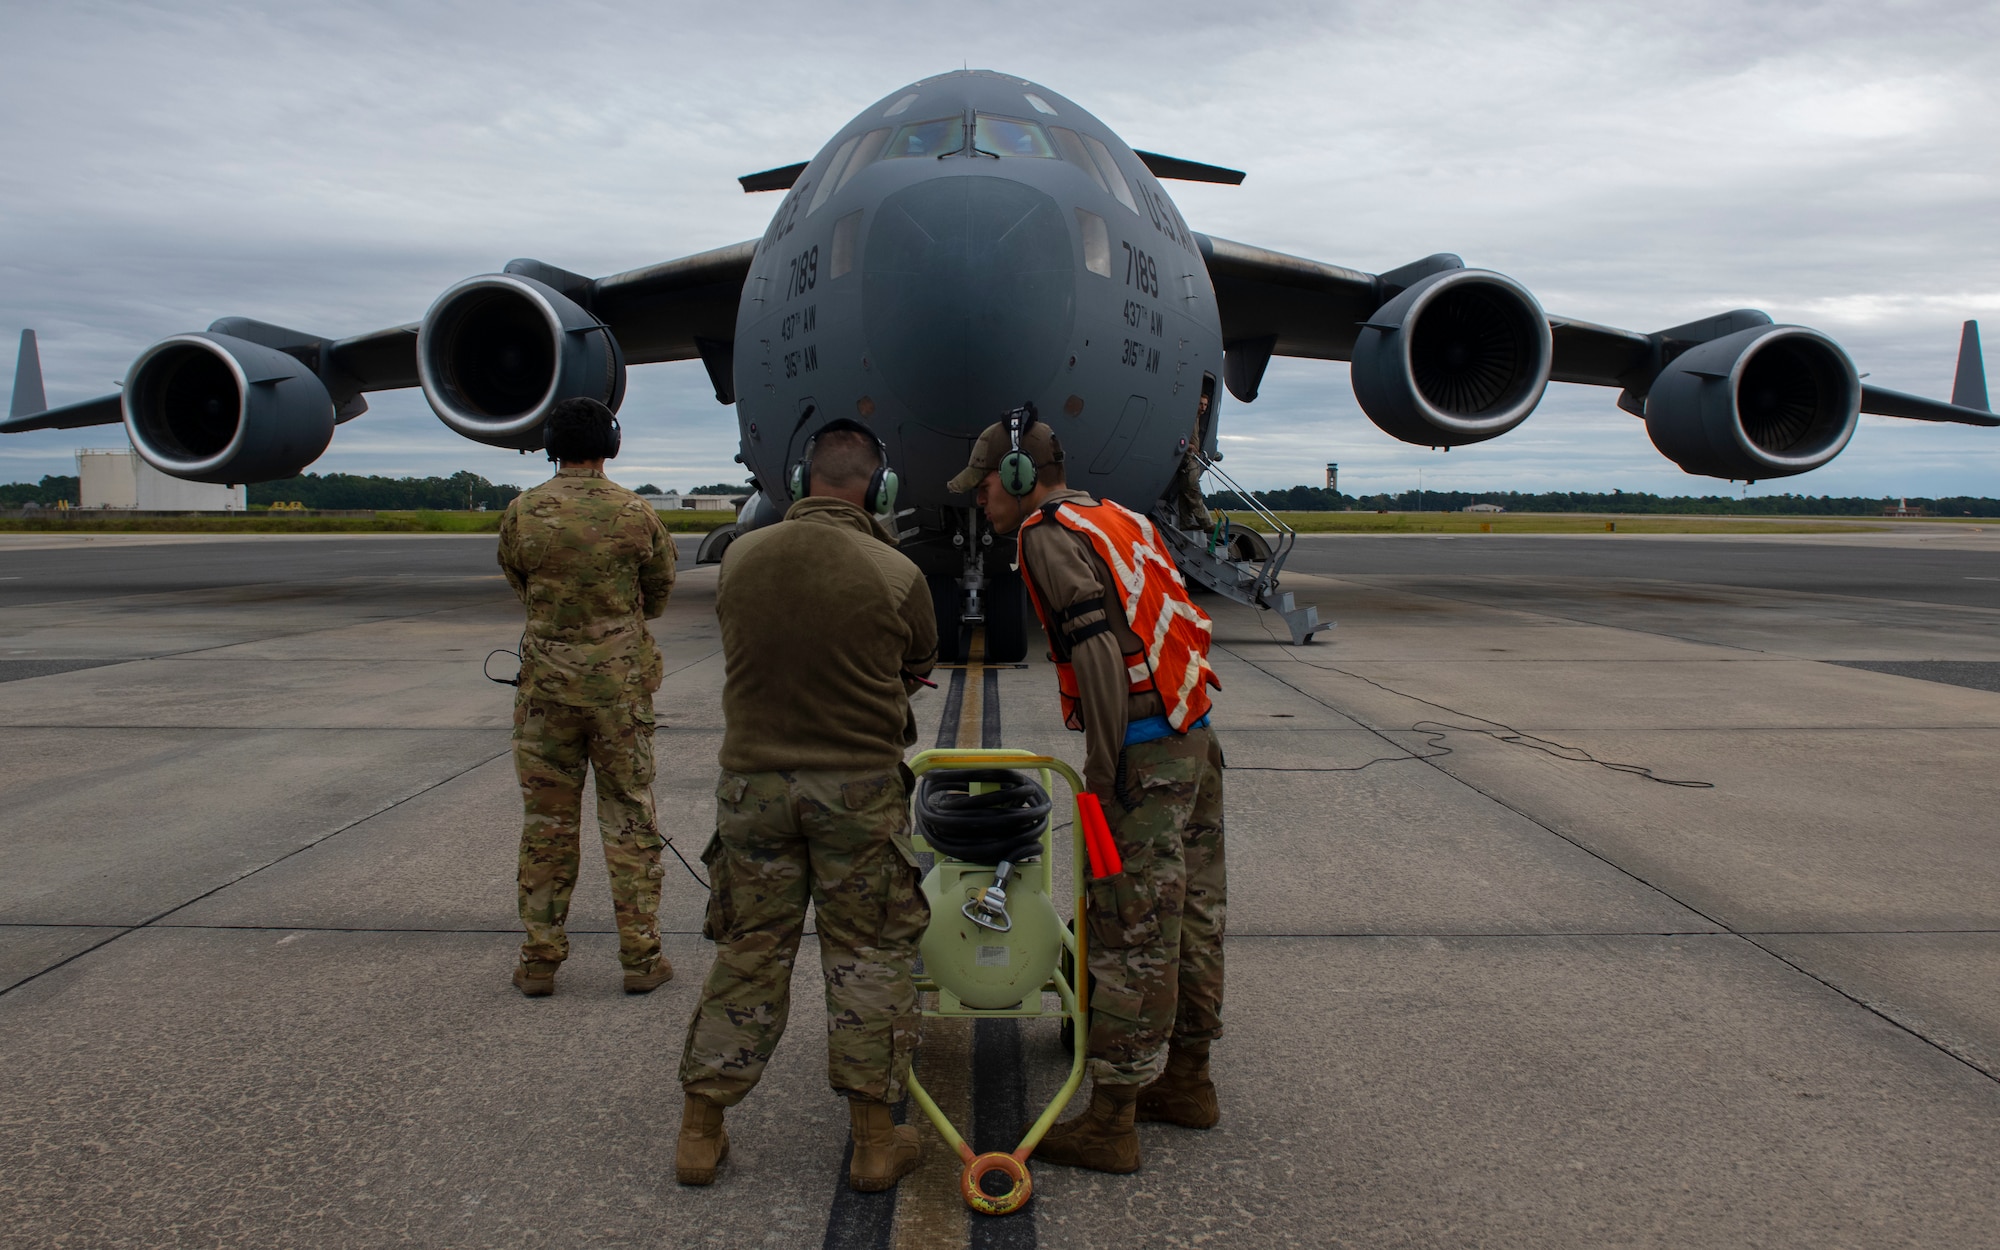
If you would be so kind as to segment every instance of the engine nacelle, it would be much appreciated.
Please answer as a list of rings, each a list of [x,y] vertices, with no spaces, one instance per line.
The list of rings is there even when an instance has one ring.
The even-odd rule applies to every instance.
[[[1695,346],[1674,359],[1652,383],[1643,409],[1648,432],[1656,448],[1688,473],[1737,480],[1754,480],[1796,475],[1825,465],[1843,450],[1857,426],[1862,387],[1850,357],[1826,335],[1803,326],[1767,325],[1744,330]]]
[[[1449,447],[1479,442],[1507,432],[1527,418],[1544,394],[1552,369],[1552,338],[1548,321],[1536,299],[1516,281],[1488,270],[1452,269],[1421,278],[1371,316],[1359,335],[1352,355],[1351,380],[1358,403],[1376,426],[1400,440],[1417,445]]]
[[[464,437],[493,446],[527,450],[542,448],[544,423],[552,406],[566,398],[597,398],[615,411],[621,406],[626,384],[624,356],[613,334],[598,319],[552,287],[529,277],[503,273],[470,278],[451,287],[432,305],[419,326],[417,349],[419,379],[430,406],[446,425]]]
[[[293,477],[317,459],[329,445],[335,422],[334,405],[317,374],[286,353],[229,335],[205,332],[175,335],[146,350],[130,368],[122,395],[124,419],[132,444],[146,461],[167,474],[188,480],[229,485]]]

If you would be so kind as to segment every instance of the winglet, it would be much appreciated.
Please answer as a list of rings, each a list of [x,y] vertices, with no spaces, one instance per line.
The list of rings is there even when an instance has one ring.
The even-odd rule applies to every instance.
[[[1956,406],[1991,411],[1985,376],[1977,320],[1969,320],[1964,324],[1951,401]]]
[[[21,334],[19,352],[13,386],[9,417],[16,418],[39,413],[47,409],[47,405],[35,332],[31,329],[24,329]]]
[[[794,164],[775,168],[739,177],[738,180],[746,193],[787,190],[793,187],[810,162],[801,162]]]
[[[1134,151],[1136,155],[1156,178],[1213,183],[1225,185],[1240,185],[1247,175],[1242,171],[1145,151]]]

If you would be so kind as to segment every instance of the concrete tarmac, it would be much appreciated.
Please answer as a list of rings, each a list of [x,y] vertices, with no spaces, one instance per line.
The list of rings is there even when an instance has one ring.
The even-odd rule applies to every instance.
[[[621,994],[604,875],[588,849],[557,995],[529,1002],[506,983],[517,945],[512,878],[519,812],[506,741],[512,691],[482,680],[480,661],[519,636],[519,610],[493,566],[491,536],[0,541],[0,1175],[0,1246],[184,1246],[1992,1246],[2000,1243],[2000,770],[2000,537],[1918,529],[1795,539],[1463,536],[1308,538],[1285,584],[1340,625],[1311,648],[1286,647],[1274,622],[1214,600],[1232,871],[1227,1037],[1215,1047],[1224,1121],[1209,1133],[1143,1126],[1144,1170],[1128,1178],[1036,1167],[1036,1200],[1021,1216],[974,1222],[951,1192],[956,1169],[927,1128],[930,1161],[894,1195],[860,1199],[843,1188],[844,1108],[825,1086],[815,951],[801,951],[792,1029],[758,1092],[729,1116],[733,1153],[716,1187],[684,1190],[671,1179],[680,1038],[710,950],[698,935],[705,892],[670,858],[661,922],[679,977],[648,997]],[[721,678],[711,570],[688,566],[656,634],[666,654],[657,787],[664,829],[692,861],[709,832]],[[1063,1076],[1054,1028],[946,1021],[926,1030],[923,1079],[982,1142],[1006,1147]],[[1003,744],[1080,752],[1055,715],[1052,675],[1040,661],[964,681],[984,716],[947,716],[947,690],[919,695],[920,746],[958,741],[964,724]]]

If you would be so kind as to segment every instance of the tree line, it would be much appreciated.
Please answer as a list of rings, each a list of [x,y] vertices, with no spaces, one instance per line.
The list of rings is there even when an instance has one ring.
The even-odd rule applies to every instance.
[[[1509,512],[1785,516],[1875,516],[1903,501],[1893,497],[1874,498],[1797,495],[1717,496],[1662,496],[1641,492],[1542,492],[1425,490],[1355,496],[1305,484],[1284,489],[1249,492],[1260,504],[1275,511],[1457,511],[1471,504],[1493,504]],[[2000,499],[1967,496],[1935,497],[1909,496],[1906,504],[1934,516],[2000,517]],[[1210,506],[1238,510],[1246,505],[1232,491],[1205,496]]]
[[[248,502],[252,506],[297,502],[312,510],[377,510],[381,511],[501,509],[522,491],[512,484],[496,484],[467,470],[445,477],[391,477],[334,473],[322,474],[308,473],[292,478],[248,485]]]
[[[747,496],[752,490],[748,482],[732,484],[725,483],[697,486],[680,493],[685,496],[698,495]],[[646,483],[635,488],[635,493],[643,495],[656,495],[665,493],[656,484]]]
[[[20,483],[0,484],[0,509],[14,510],[22,508],[31,503],[39,507],[53,507],[64,500],[73,506],[79,501],[79,478],[74,475],[44,475],[38,484]]]

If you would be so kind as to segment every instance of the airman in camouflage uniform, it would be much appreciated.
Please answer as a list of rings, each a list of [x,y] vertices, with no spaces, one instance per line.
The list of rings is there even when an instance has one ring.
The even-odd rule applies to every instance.
[[[1123,872],[1088,883],[1092,1020],[1089,1071],[1097,1083],[1151,1086],[1165,1073],[1174,1053],[1207,1055],[1208,1045],[1222,1033],[1223,961],[1222,942],[1226,905],[1221,747],[1212,731],[1203,729],[1130,745],[1124,749],[1125,801],[1113,792],[1102,805],[1125,867]],[[1141,1117],[1180,1123],[1187,1117],[1149,1112],[1141,1105]]]
[[[1193,439],[1177,471],[1173,491],[1177,509],[1177,519],[1183,529],[1207,531],[1214,522],[1201,491],[1201,481],[1205,471],[1199,456],[1206,448],[1209,429],[1209,415],[1213,401],[1210,393],[1205,389],[1198,400],[1196,425]]]
[[[1073,667],[1076,714],[1085,737],[1084,785],[1099,798],[1123,863],[1123,872],[1089,881],[1086,915],[1090,980],[1088,1066],[1094,1084],[1087,1111],[1052,1128],[1035,1153],[1036,1160],[1123,1174],[1139,1169],[1138,1119],[1206,1130],[1219,1121],[1219,1103],[1209,1072],[1210,1044],[1222,1034],[1223,963],[1226,893],[1222,750],[1204,715],[1184,732],[1173,732],[1158,691],[1133,689],[1128,669],[1146,650],[1127,617],[1117,579],[1088,539],[1057,523],[1034,523],[1022,534],[1021,565],[1039,603],[1057,622],[1047,628],[1057,653]],[[972,492],[998,533],[1014,533],[1033,512],[1054,505],[1095,506],[1097,500],[1066,485],[1061,445],[1045,424],[1036,422],[1020,432],[1020,449],[1037,466],[1034,487],[1023,497],[1006,492],[997,469],[1012,443],[1004,423],[989,427],[978,440],[967,468],[948,484],[953,492]]]
[[[555,477],[510,502],[500,527],[498,563],[528,612],[512,738],[525,815],[519,856],[518,907],[527,937],[513,981],[530,997],[552,992],[555,970],[569,953],[565,923],[579,869],[583,787],[587,768],[595,766],[598,824],[608,868],[627,991],[647,992],[672,976],[656,927],[662,871],[653,794],[653,694],[661,683],[662,659],[645,622],[663,612],[675,575],[675,550],[654,509],[640,497],[603,477],[602,460],[617,449],[609,409],[588,399],[559,403],[549,419],[549,453],[562,461]]]
[[[717,790],[717,831],[704,857],[713,889],[703,934],[717,943],[716,964],[691,1027],[682,1076],[686,1089],[725,1107],[739,1102],[757,1082],[785,1027],[792,971],[809,901],[814,905],[828,1007],[828,1073],[833,1089],[885,1102],[899,1101],[918,1036],[912,973],[915,948],[929,919],[908,834],[908,793],[900,775],[892,769],[723,771]]]
[[[712,888],[703,934],[718,945],[689,1029],[679,1072],[686,1096],[675,1165],[682,1184],[709,1185],[728,1152],[722,1114],[755,1087],[787,1025],[792,974],[810,901],[814,909],[825,989],[829,1083],[849,1100],[853,1144],[849,1184],[862,1192],[888,1189],[917,1164],[915,1127],[895,1125],[889,1104],[901,1098],[920,1031],[912,965],[929,916],[911,843],[904,752],[917,736],[908,696],[936,661],[936,622],[925,579],[869,515],[888,507],[878,490],[883,453],[871,432],[836,422],[815,436],[807,483],[781,523],[742,535],[727,549],[718,578],[717,607],[725,657],[724,716],[715,834],[704,854]]]

